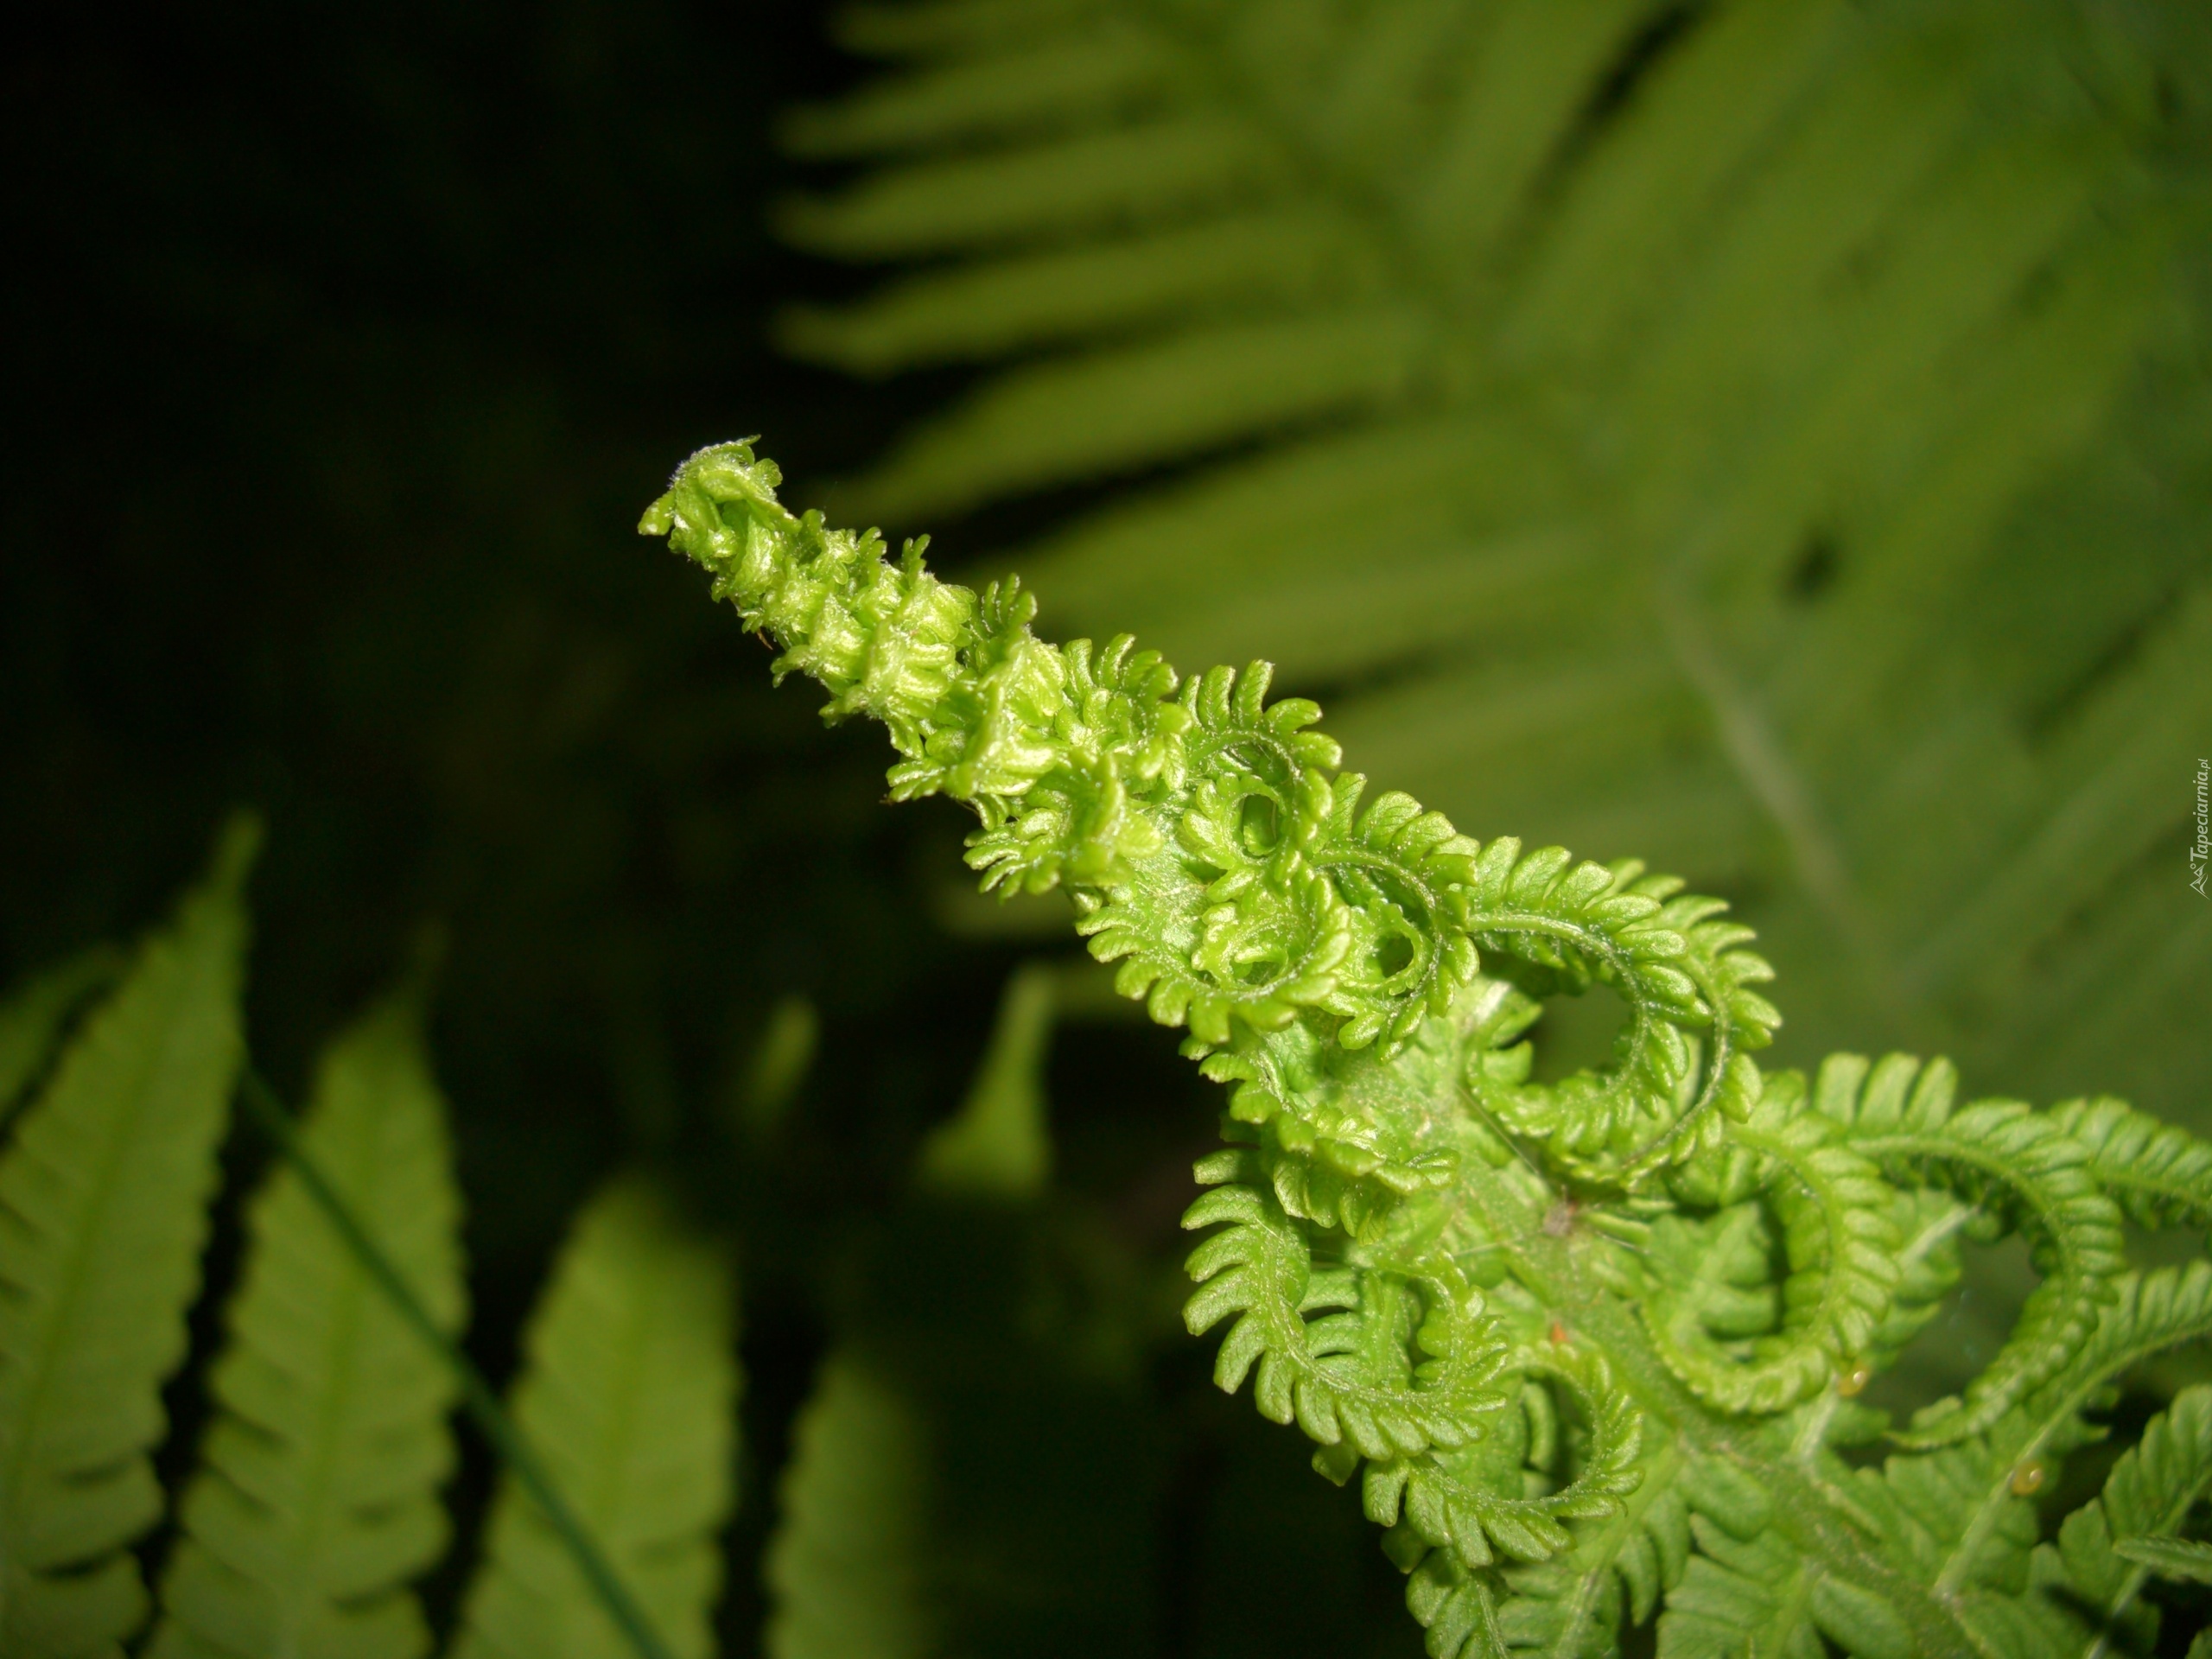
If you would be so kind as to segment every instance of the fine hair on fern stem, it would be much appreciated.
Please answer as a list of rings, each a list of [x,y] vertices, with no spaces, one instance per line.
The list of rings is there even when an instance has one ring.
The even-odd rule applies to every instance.
[[[365,1274],[455,1379],[465,1408],[500,1459],[527,1491],[586,1580],[607,1616],[639,1659],[675,1659],[671,1651],[519,1427],[512,1421],[489,1384],[461,1349],[438,1325],[402,1274],[303,1145],[293,1116],[258,1070],[249,1064],[241,1071],[238,1092],[249,1112],[286,1162]]]
[[[830,693],[825,718],[868,714],[890,729],[893,798],[943,793],[978,815],[967,859],[988,890],[1068,893],[1089,950],[1225,1090],[1224,1148],[1198,1163],[1189,1329],[1224,1328],[1215,1379],[1313,1440],[1317,1471],[1361,1490],[1437,1659],[1502,1659],[1507,1644],[1594,1659],[1662,1605],[1662,1651],[1813,1655],[1823,1638],[1867,1659],[2041,1654],[2038,1630],[2095,1645],[2098,1624],[2136,1617],[2144,1576],[2099,1544],[2047,1560],[2029,1497],[2096,1429],[2085,1421],[2130,1365],[2212,1332],[2212,1268],[2130,1271],[2119,1221],[2212,1218],[2212,1148],[2107,1102],[2041,1112],[2011,1101],[1955,1105],[1947,1064],[1833,1056],[1815,1078],[1758,1065],[1780,1017],[1755,988],[1771,976],[1723,906],[1629,858],[1601,864],[1503,837],[1479,843],[1402,793],[1369,794],[1302,698],[1268,702],[1268,664],[1184,677],[1127,637],[1053,646],[1030,632],[1035,602],[1012,580],[976,594],[931,577],[920,556],[783,509],[776,467],[738,442],[694,454],[640,524],[703,566],[745,622]],[[2043,1280],[1995,1361],[1901,1433],[1860,1398],[1959,1284],[1959,1243],[2024,1233]],[[1528,1036],[1547,999],[1604,986],[1629,1008],[1611,1064],[1537,1082]],[[1886,1439],[1897,1450],[1878,1473],[1838,1454]],[[2175,1487],[2212,1488],[2210,1443]]]

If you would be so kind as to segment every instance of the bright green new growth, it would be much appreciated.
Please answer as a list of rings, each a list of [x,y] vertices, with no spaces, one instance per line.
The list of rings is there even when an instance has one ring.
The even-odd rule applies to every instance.
[[[845,0],[830,29],[871,73],[783,127],[802,172],[777,228],[806,253],[849,264],[861,291],[786,313],[781,339],[797,354],[869,379],[957,365],[952,391],[818,500],[840,522],[914,528],[995,504],[1032,509],[963,551],[1041,587],[1062,634],[1128,632],[1185,664],[1265,655],[1299,685],[1337,684],[1330,725],[1366,769],[1468,824],[1526,826],[1578,848],[1627,848],[1746,896],[1770,949],[1789,955],[1792,1030],[1821,1050],[1872,1044],[1954,1055],[1981,1077],[2081,1077],[2186,1100],[2212,1096],[2212,969],[2196,906],[2174,901],[2194,764],[2212,721],[2212,378],[2205,371],[2212,165],[2212,10],[2183,0]]]
[[[1219,1226],[1192,1256],[1193,1332],[1228,1322],[1216,1376],[1318,1442],[1317,1467],[1361,1489],[1439,1659],[1526,1647],[1595,1656],[1662,1605],[1661,1653],[1817,1654],[1821,1637],[1864,1656],[2095,1653],[2139,1626],[2141,1577],[2113,1554],[2112,1531],[2170,1533],[2107,1488],[2107,1541],[2039,1544],[2030,1494],[2094,1430],[2082,1418],[2132,1364],[2212,1330],[2212,1268],[2130,1272],[2120,1221],[2201,1222],[2212,1207],[2208,1148],[2107,1101],[2038,1112],[2009,1101],[1956,1105],[1948,1065],[1834,1057],[1813,1081],[1757,1066],[1778,1017],[1754,987],[1770,976],[1723,908],[1642,868],[1466,838],[1402,794],[1365,795],[1303,700],[1266,703],[1267,664],[1182,679],[1127,639],[1051,646],[1029,632],[1034,604],[1011,582],[976,594],[931,578],[915,543],[893,564],[879,543],[781,508],[777,469],[741,442],[694,455],[640,525],[701,563],[745,620],[832,694],[825,715],[872,715],[891,729],[895,798],[942,792],[979,813],[969,856],[989,888],[1068,891],[1091,950],[1229,1091],[1228,1149],[1203,1161],[1189,1227]],[[1961,1397],[1923,1410],[1881,1470],[1849,1466],[1835,1449],[1878,1440],[1887,1420],[1855,1402],[1957,1281],[1960,1241],[2022,1233],[2044,1279],[2009,1342]],[[1533,1080],[1525,1035],[1548,997],[1605,984],[1629,1010],[1611,1065],[1547,1084]],[[2171,1491],[2200,1492],[2212,1464],[2187,1395],[2133,1455]]]

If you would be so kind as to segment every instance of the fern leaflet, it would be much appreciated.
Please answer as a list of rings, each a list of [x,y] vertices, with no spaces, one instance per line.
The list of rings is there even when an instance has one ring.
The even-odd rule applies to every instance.
[[[2155,1229],[2183,1224],[2212,1232],[2212,1208],[2206,1197],[2212,1190],[2212,1147],[2177,1127],[2161,1122],[2109,1096],[2063,1103],[2049,1114],[2064,1133],[2091,1153],[2090,1166],[2099,1183],[2137,1224]]]
[[[626,1179],[607,1189],[580,1216],[526,1335],[526,1366],[513,1394],[513,1418],[676,1659],[702,1659],[711,1649],[709,1618],[719,1586],[720,1559],[713,1543],[733,1500],[731,1421],[737,1389],[733,1284],[718,1252],[688,1236],[663,1198],[641,1182]],[[628,1659],[632,1650],[558,1536],[511,1475],[495,1501],[482,1563],[467,1596],[456,1659]]]
[[[1015,1200],[1039,1196],[1049,1184],[1052,1156],[1041,1075],[1054,1014],[1054,985],[1050,969],[1034,966],[1016,971],[1007,982],[988,1048],[960,1114],[935,1131],[921,1149],[916,1173],[918,1185],[941,1192],[963,1192]]]
[[[765,1636],[769,1659],[839,1659],[865,1654],[874,1659],[922,1659],[938,1649],[924,1569],[926,1520],[922,1487],[930,1451],[913,1408],[864,1363],[849,1354],[834,1353],[824,1363],[794,1431],[794,1449],[781,1486],[782,1521],[770,1547],[765,1570],[774,1603]]]
[[[165,1617],[149,1651],[153,1659],[242,1658],[341,1650],[359,1659],[416,1659],[429,1649],[429,1631],[407,1584],[442,1554],[448,1528],[435,1490],[450,1471],[454,1451],[445,1421],[457,1392],[454,1375],[391,1306],[306,1190],[296,1168],[283,1165],[256,1199],[248,1219],[251,1241],[244,1284],[230,1313],[231,1343],[211,1372],[210,1389],[224,1414],[209,1431],[181,1510],[183,1534],[162,1588]],[[457,1334],[464,1316],[458,1206],[442,1105],[429,1072],[414,995],[380,1006],[326,1053],[301,1142],[448,1336]]]
[[[160,1386],[186,1352],[185,1313],[197,1288],[207,1210],[241,1047],[238,1001],[246,928],[238,895],[257,841],[257,828],[240,822],[226,831],[207,880],[183,902],[173,924],[143,943],[114,995],[86,1020],[39,1100],[22,1115],[0,1172],[0,1651],[34,1659],[116,1656],[146,1614],[146,1596],[128,1546],[161,1516],[162,1502],[147,1455],[163,1433]]]
[[[2139,1599],[2147,1573],[2162,1571],[2156,1541],[2179,1530],[2193,1505],[2212,1491],[2212,1390],[2200,1386],[2184,1390],[2116,1463],[2099,1497],[2066,1517],[2055,1548],[2067,1600],[2101,1632],[2088,1651],[2089,1659],[2100,1659],[2116,1633],[2127,1646],[2147,1649],[2156,1638],[2157,1614]]]
[[[1998,1213],[2017,1205],[2035,1246],[2035,1263],[2045,1274],[2005,1347],[1969,1387],[1963,1401],[1947,1401],[1922,1412],[1914,1427],[1919,1444],[1939,1444],[1986,1429],[2016,1401],[2059,1367],[2092,1325],[2125,1262],[2120,1211],[2091,1172],[2091,1154],[2059,1125],[2015,1103],[1978,1103],[1953,1113],[1954,1073],[1943,1062],[1924,1067],[1907,1056],[1890,1056],[1872,1071],[1856,1056],[1834,1056],[1823,1064],[1815,1093],[1819,1111],[1844,1125],[1849,1145],[1878,1162],[1898,1186],[1940,1185]]]
[[[2197,1541],[2164,1536],[2148,1535],[2122,1540],[2114,1548],[2116,1554],[2158,1576],[2212,1584],[2212,1545]]]
[[[0,1127],[5,1124],[49,1058],[71,1015],[89,997],[114,976],[118,965],[114,951],[98,945],[32,976],[13,988],[0,1007]]]

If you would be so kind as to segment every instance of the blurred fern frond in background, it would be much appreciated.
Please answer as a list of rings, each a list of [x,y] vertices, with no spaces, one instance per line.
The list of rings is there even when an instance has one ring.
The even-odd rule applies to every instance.
[[[861,374],[975,365],[969,388],[829,497],[832,516],[915,523],[1025,498],[1049,527],[1001,554],[1052,597],[1057,636],[1121,627],[1182,660],[1275,659],[1292,689],[1327,692],[1342,738],[1370,767],[1469,825],[1611,853],[1632,848],[1735,897],[1796,987],[1785,1058],[1855,1041],[1945,1051],[2000,1088],[2119,1088],[2159,1109],[2193,1108],[2212,1080],[2212,935],[2187,887],[2194,758],[2212,716],[2212,17],[2186,4],[1788,0],[929,0],[848,12],[845,44],[893,65],[874,86],[789,123],[792,150],[860,170],[786,207],[785,234],[817,254],[901,269],[865,298],[785,315],[790,349]]]
[[[0,995],[0,1030],[17,1044],[19,1073],[50,1071],[0,1153],[0,1650],[13,1659],[119,1659],[149,1621],[150,1659],[423,1659],[435,1634],[413,1586],[446,1555],[455,1531],[442,1493],[457,1463],[448,1418],[469,1373],[452,1344],[467,1316],[452,1146],[423,1032],[423,986],[389,997],[327,1048],[309,1112],[249,1206],[242,1270],[203,1383],[212,1410],[169,1530],[156,1533],[168,1507],[154,1455],[172,1436],[161,1392],[188,1359],[187,1309],[198,1300],[231,1093],[243,1067],[244,887],[259,830],[242,817],[224,837],[210,877],[122,968],[113,950],[89,950]],[[728,1262],[642,1176],[614,1180],[580,1216],[531,1324],[513,1413],[574,1515],[563,1533],[524,1493],[512,1461],[478,1549],[459,1637],[444,1650],[477,1659],[691,1659],[709,1653],[735,1452],[734,1294]],[[107,979],[120,981],[71,1033],[65,1014]],[[138,1559],[150,1535],[162,1556],[157,1607]],[[510,1427],[503,1458],[529,1445]],[[20,1079],[0,1077],[0,1108]]]

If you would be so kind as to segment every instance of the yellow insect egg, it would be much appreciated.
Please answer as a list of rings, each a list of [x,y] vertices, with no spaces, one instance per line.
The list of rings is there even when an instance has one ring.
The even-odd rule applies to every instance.
[[[2017,1496],[2024,1497],[2031,1496],[2042,1488],[2047,1478],[2047,1470],[2040,1462],[2031,1460],[2018,1465],[2013,1470],[2009,1484],[2011,1491]]]
[[[1837,1392],[1846,1397],[1853,1397],[1860,1394],[1872,1380],[1873,1374],[1870,1367],[1862,1363],[1853,1366],[1840,1376],[1836,1385]]]

